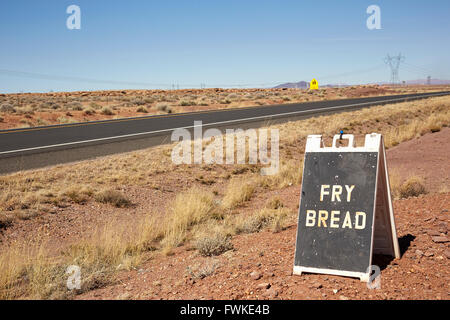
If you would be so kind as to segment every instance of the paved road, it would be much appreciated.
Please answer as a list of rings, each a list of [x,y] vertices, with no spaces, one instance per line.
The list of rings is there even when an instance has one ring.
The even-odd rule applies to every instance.
[[[450,91],[440,92],[348,99],[289,104],[207,111],[131,118],[62,125],[5,130],[0,130],[0,172],[12,171],[10,169],[2,170],[2,162],[7,163],[3,159],[33,154],[49,153],[56,150],[64,150],[75,149],[95,145],[99,146],[127,141],[137,140],[158,135],[169,135],[174,128],[192,128],[195,121],[202,121],[203,126],[212,127],[236,126],[236,124],[250,123],[278,119],[285,121],[302,116],[310,116],[318,113],[331,112],[338,112],[343,110],[367,107],[373,105],[392,103],[435,96],[448,95]],[[38,167],[46,164],[42,163],[31,167]],[[116,152],[110,148],[109,154]],[[54,164],[59,162],[55,161],[48,161]],[[66,159],[60,162],[66,162],[71,159]],[[82,159],[78,155],[75,160]]]

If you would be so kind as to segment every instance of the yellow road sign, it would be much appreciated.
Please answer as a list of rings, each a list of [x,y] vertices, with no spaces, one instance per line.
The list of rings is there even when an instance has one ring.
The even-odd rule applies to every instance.
[[[310,90],[318,90],[319,87],[318,82],[316,79],[312,79],[310,83]]]

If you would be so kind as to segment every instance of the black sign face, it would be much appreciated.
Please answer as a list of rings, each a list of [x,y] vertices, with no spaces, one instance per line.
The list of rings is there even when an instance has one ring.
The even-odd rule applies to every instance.
[[[377,177],[378,152],[311,152],[305,154],[305,158],[298,226],[297,239],[294,265],[309,268],[340,270],[365,273],[371,262],[371,250],[376,181]]]

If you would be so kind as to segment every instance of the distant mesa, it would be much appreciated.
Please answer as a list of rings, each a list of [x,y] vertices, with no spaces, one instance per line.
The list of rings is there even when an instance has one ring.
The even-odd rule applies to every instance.
[[[289,88],[304,89],[308,89],[310,84],[309,82],[303,81],[299,81],[301,82],[284,83],[274,87],[275,88]],[[345,87],[349,85],[344,84],[328,84],[326,85],[321,85],[321,87]]]
[[[415,80],[406,80],[404,84],[408,85],[450,85],[450,80],[434,79],[417,79]],[[290,82],[281,84],[274,87],[275,88],[286,88],[309,89],[309,82],[303,81],[298,82]],[[325,85],[320,85],[320,87],[347,87],[351,85],[346,84],[327,84]],[[368,84],[385,85],[389,85],[389,82],[378,82],[374,83],[366,83]],[[400,84],[404,83],[401,80]]]
[[[305,89],[309,88],[309,83],[305,81],[299,81],[301,82],[291,83],[284,83],[274,87],[275,88],[294,88]]]

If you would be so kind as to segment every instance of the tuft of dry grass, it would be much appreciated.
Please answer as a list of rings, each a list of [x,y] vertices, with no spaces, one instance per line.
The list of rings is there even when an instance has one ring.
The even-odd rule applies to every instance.
[[[85,109],[84,108],[83,114],[86,115],[92,115],[96,113],[96,112],[93,108],[89,107]]]
[[[147,108],[146,108],[142,106],[138,107],[138,109],[137,107],[136,112],[141,113],[148,113],[148,112]]]
[[[144,253],[152,249],[148,245],[148,240],[152,240],[147,232],[141,232],[145,229],[149,230],[148,226],[136,232],[129,226],[114,222],[110,222],[82,241],[74,244],[63,250],[61,255],[55,257],[44,240],[25,241],[20,245],[15,243],[7,250],[0,253],[0,299],[14,299],[24,297],[29,297],[37,299],[67,299],[77,294],[101,287],[113,281],[112,275],[115,271],[124,269],[129,270],[142,262],[144,258]],[[66,285],[68,276],[67,271],[68,266],[76,266],[80,268],[81,274],[81,288],[73,291],[69,290]]]
[[[278,209],[284,207],[284,206],[281,199],[277,196],[273,196],[275,197],[270,198],[266,203],[265,207],[271,209]]]
[[[235,208],[240,205],[249,200],[255,191],[256,183],[252,181],[245,181],[241,179],[232,179],[229,183],[225,191],[224,197],[222,201],[222,207],[226,209],[231,209]]]
[[[264,176],[259,177],[258,184],[262,187],[270,189],[281,189],[289,186],[301,184],[303,169],[303,160],[299,161],[301,162],[291,160],[290,162],[280,164],[280,169],[278,173],[274,175]]]
[[[64,196],[66,196],[72,201],[78,204],[85,204],[93,194],[93,192],[90,188],[86,187],[70,186],[72,187],[67,188],[63,193]]]
[[[107,189],[97,193],[95,196],[95,200],[101,203],[110,204],[114,205],[116,207],[121,208],[130,207],[132,204],[130,200],[122,193],[116,190]]]
[[[203,279],[213,274],[219,266],[220,265],[218,260],[213,259],[209,259],[203,263],[197,263],[193,265],[187,267],[186,270],[187,274],[193,279]]]
[[[103,107],[100,113],[103,115],[114,115],[114,112],[108,107]]]
[[[33,241],[27,240],[22,243],[13,243],[7,250],[0,253],[0,299],[15,299],[24,295],[34,298],[48,298],[58,284],[58,266],[48,254],[46,243],[39,239]]]
[[[399,191],[402,184],[402,181],[399,173],[398,170],[389,169],[389,179],[391,194],[394,199],[399,199],[400,197]]]
[[[235,230],[236,234],[247,233],[254,233],[259,231],[262,229],[267,227],[274,232],[278,232],[282,230],[286,227],[287,218],[293,215],[289,210],[285,208],[272,209],[264,208],[252,215],[242,215],[236,218],[234,222]]]
[[[225,232],[221,229],[216,228],[216,229],[207,233],[197,236],[197,240],[195,242],[195,246],[201,255],[206,256],[216,256],[234,248],[231,242],[231,237]]]
[[[162,222],[163,234],[164,236],[161,242],[164,249],[165,253],[169,253],[173,248],[178,246],[186,240],[187,234],[191,227],[217,215],[217,206],[212,193],[206,192],[197,188],[194,188],[185,193],[178,194],[175,199],[172,205],[168,210],[167,214]]]
[[[411,197],[416,197],[420,195],[425,194],[427,193],[426,189],[424,185],[424,182],[422,178],[417,176],[412,176],[403,183],[400,187],[398,191],[399,196],[401,199],[405,199]]]

